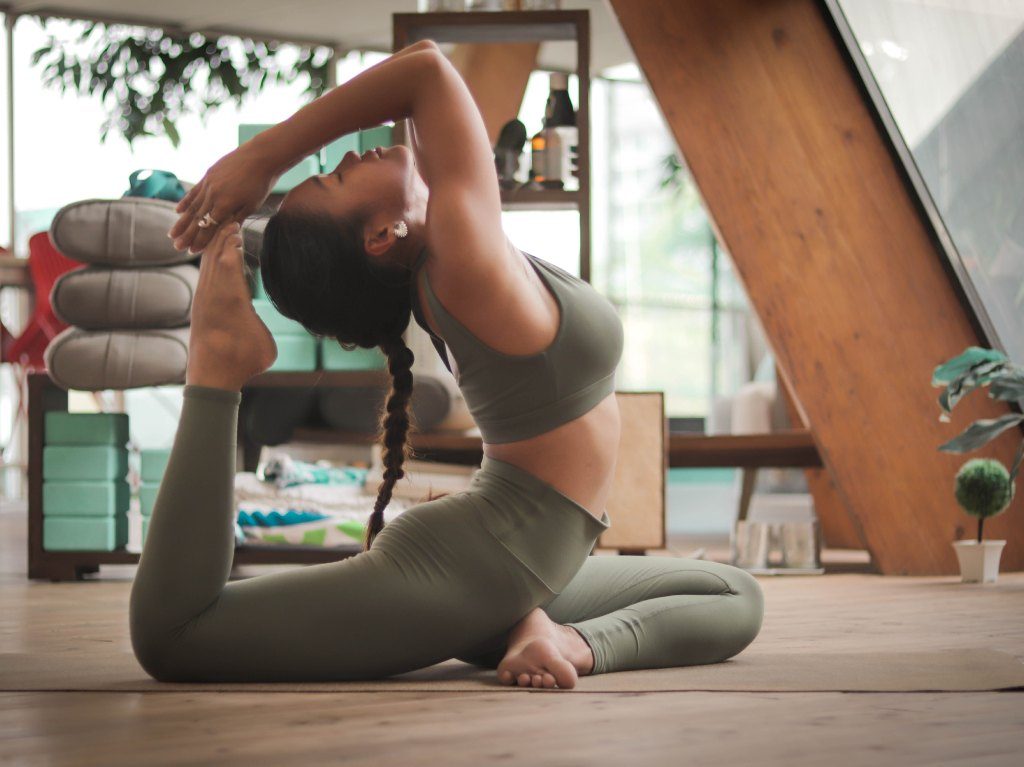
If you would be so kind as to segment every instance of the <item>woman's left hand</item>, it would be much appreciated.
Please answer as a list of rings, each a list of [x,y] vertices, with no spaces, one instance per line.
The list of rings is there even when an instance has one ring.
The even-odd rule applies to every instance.
[[[168,234],[177,250],[188,248],[190,253],[200,254],[210,242],[217,230],[232,222],[242,223],[245,218],[255,213],[267,198],[282,173],[256,142],[249,141],[218,160],[203,177],[179,202],[176,209],[181,215]]]

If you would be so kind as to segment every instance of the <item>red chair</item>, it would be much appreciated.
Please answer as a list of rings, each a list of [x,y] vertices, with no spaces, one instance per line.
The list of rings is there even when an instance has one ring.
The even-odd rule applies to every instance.
[[[33,284],[34,298],[33,312],[21,333],[15,338],[4,330],[5,338],[0,339],[0,362],[12,364],[16,369],[18,392],[18,400],[15,415],[15,422],[26,415],[25,385],[28,373],[45,371],[44,352],[50,341],[66,328],[67,324],[58,319],[51,308],[50,295],[54,284],[61,275],[83,266],[80,262],[73,261],[59,252],[50,241],[48,232],[44,231],[29,237],[28,269]]]

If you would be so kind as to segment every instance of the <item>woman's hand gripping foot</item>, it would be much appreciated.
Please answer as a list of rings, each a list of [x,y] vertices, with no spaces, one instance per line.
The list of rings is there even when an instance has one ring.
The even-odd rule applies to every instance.
[[[583,637],[571,627],[554,623],[541,608],[535,608],[514,627],[510,633],[507,652],[497,668],[498,678],[505,685],[517,684],[522,687],[571,688],[575,686],[578,676],[590,674],[593,668],[593,653]]]
[[[272,335],[255,312],[243,268],[242,240],[238,223],[230,223],[219,228],[202,255],[199,278],[193,302],[186,383],[237,391],[252,377],[266,370],[276,359],[277,349]]]

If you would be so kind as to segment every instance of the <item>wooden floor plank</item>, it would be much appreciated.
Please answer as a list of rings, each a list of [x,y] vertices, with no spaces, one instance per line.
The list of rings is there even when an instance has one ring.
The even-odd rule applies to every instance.
[[[1002,767],[1017,764],[1024,745],[1024,693],[745,693],[723,692],[575,694],[522,692],[358,693],[0,693],[0,762],[18,764],[102,765],[250,765],[333,764],[414,767],[508,765],[730,765],[755,761],[761,766],[918,764]],[[758,578],[767,599],[762,634],[744,652],[827,652],[993,648],[1024,657],[1024,573],[1002,573],[998,584],[960,584],[955,577],[904,577],[857,574]],[[23,515],[0,512],[0,652],[88,652],[89,648],[130,651],[127,612],[133,566],[105,567],[103,580],[53,584],[25,579]],[[686,540],[673,540],[673,549],[689,550]],[[276,569],[251,567],[244,574],[253,575]]]

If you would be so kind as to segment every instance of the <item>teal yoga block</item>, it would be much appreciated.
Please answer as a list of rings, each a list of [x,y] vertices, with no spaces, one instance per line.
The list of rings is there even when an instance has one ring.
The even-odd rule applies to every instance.
[[[151,516],[160,485],[159,481],[154,483],[148,482],[143,482],[139,487],[140,510],[143,516],[147,518]]]
[[[384,125],[372,128],[363,130],[359,132],[360,146],[360,153],[378,147],[390,147],[393,143],[393,130],[392,126]]]
[[[69,413],[62,411],[50,411],[45,413],[44,426],[44,445],[102,445],[125,446],[129,437],[129,426],[127,413]]]
[[[323,168],[324,172],[332,172],[338,165],[345,154],[350,151],[361,153],[360,133],[356,132],[341,137],[329,144],[325,148],[325,158]]]
[[[43,516],[110,517],[127,512],[130,505],[130,491],[128,483],[122,480],[102,482],[94,481],[43,482]]]
[[[155,483],[159,484],[166,470],[171,451],[168,449],[148,449],[140,451],[141,475],[141,481],[144,483]]]
[[[273,371],[313,371],[317,369],[317,339],[308,335],[293,335],[275,336],[278,355],[276,361],[268,370]]]
[[[322,365],[324,370],[373,370],[384,369],[388,366],[386,356],[377,346],[372,349],[358,348],[350,351],[343,348],[334,340],[324,339],[322,345]]]
[[[304,158],[280,177],[272,190],[273,194],[286,192],[308,178],[321,172],[319,153]],[[238,132],[239,144],[243,144],[262,131],[272,127],[272,124],[240,124]]]
[[[274,336],[283,335],[308,335],[306,329],[299,323],[282,315],[272,304],[268,299],[253,299],[253,305],[257,314]]]
[[[128,541],[128,515],[121,514],[114,517],[103,518],[75,517],[45,517],[43,521],[43,549],[49,551],[112,551],[126,546]]]
[[[44,448],[43,463],[43,477],[45,481],[76,481],[81,480],[105,481],[125,479],[128,468],[128,452],[126,448],[102,445],[75,446],[51,445]]]

